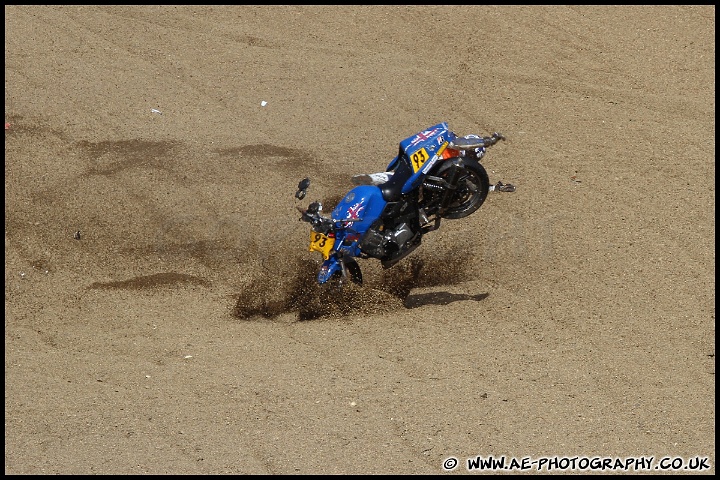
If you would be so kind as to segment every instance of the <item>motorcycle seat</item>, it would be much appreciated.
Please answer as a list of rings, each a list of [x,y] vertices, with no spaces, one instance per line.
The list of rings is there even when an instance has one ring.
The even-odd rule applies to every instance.
[[[394,202],[399,200],[402,194],[402,190],[406,182],[411,176],[413,172],[409,162],[402,162],[396,169],[387,181],[378,186],[381,190],[383,198],[388,202]]]
[[[394,172],[381,172],[383,173],[363,174],[354,175],[351,180],[354,185],[374,185],[380,187],[381,192],[384,199],[389,202],[396,201],[400,198],[402,186],[404,182],[393,182]]]
[[[409,161],[405,155],[404,159],[398,165],[391,170],[379,173],[354,175],[351,180],[356,185],[374,185],[379,187],[385,201],[390,202],[394,202],[399,200],[402,194],[402,189],[406,182],[412,175],[413,171]]]

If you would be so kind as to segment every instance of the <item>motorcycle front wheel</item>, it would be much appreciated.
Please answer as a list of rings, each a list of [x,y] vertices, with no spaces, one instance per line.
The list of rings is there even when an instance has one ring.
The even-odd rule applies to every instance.
[[[479,209],[486,199],[489,192],[489,177],[484,167],[476,161],[465,161],[460,171],[457,183],[457,189],[452,199],[446,209],[441,215],[442,218],[453,219],[465,218]],[[437,175],[446,179],[450,177],[451,173],[451,169],[447,169]]]

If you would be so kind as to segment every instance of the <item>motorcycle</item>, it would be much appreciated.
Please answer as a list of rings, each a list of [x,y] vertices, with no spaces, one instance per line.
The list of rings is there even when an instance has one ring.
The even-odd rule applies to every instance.
[[[424,235],[439,228],[442,219],[459,219],[469,216],[481,207],[490,191],[511,192],[516,190],[513,185],[500,182],[490,186],[488,174],[480,162],[489,147],[506,138],[497,132],[487,137],[475,135],[458,136],[450,130],[445,121],[400,141],[398,153],[387,166],[385,172],[355,175],[351,179],[355,185],[334,208],[329,217],[322,214],[322,204],[316,200],[304,209],[297,205],[301,220],[311,224],[309,252],[318,251],[324,259],[317,276],[317,283],[322,284],[336,278],[341,285],[349,280],[361,286],[363,281],[361,269],[356,259],[378,259],[384,269],[390,268],[418,248]],[[300,200],[304,199],[311,182],[307,177],[299,182],[295,198]]]

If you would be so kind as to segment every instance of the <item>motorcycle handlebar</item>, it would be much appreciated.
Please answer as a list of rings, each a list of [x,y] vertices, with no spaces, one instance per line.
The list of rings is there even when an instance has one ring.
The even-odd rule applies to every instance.
[[[338,223],[344,224],[353,222],[348,220],[335,220],[322,216],[318,213],[308,213],[308,211],[298,206],[297,209],[301,214],[301,218],[299,220],[307,222],[311,224],[315,230],[326,233],[331,231],[335,228],[335,224]]]

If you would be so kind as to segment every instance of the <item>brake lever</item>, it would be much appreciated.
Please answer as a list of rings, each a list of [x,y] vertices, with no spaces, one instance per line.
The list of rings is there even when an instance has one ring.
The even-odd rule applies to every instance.
[[[301,218],[299,218],[300,221],[304,221],[310,223],[315,230],[326,233],[333,229],[334,220],[321,216],[318,212],[308,213],[308,209],[303,209],[296,205],[297,210],[301,213]]]

